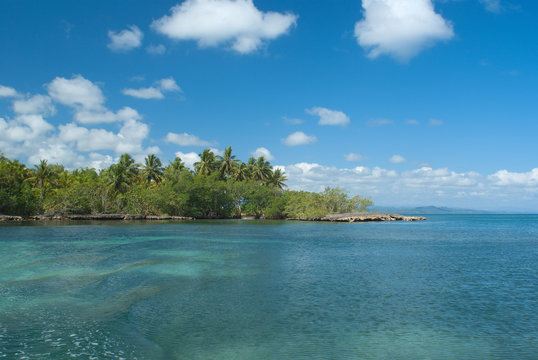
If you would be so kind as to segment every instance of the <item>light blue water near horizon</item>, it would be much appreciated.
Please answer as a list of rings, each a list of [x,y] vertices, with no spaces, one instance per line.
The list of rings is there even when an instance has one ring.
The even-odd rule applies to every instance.
[[[538,359],[538,215],[432,215],[424,222],[357,223],[349,224],[273,221],[197,221],[172,224],[79,223],[74,225],[50,224],[43,226],[0,225],[0,358],[13,359],[429,359]]]

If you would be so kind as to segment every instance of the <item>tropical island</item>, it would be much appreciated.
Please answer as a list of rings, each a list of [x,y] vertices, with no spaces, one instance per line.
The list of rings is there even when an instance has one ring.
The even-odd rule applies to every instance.
[[[384,214],[367,214],[368,207],[374,204],[369,198],[358,196],[351,197],[340,188],[327,188],[321,193],[289,190],[285,183],[287,177],[281,169],[273,167],[264,157],[250,158],[246,163],[236,158],[228,146],[221,157],[208,148],[199,154],[200,160],[194,164],[194,171],[187,168],[181,158],[177,157],[165,167],[156,155],[148,155],[143,164],[137,164],[130,154],[121,154],[119,161],[100,171],[90,168],[69,170],[60,164],[48,164],[47,160],[42,160],[33,169],[18,161],[0,155],[0,214],[5,214],[4,220],[32,219],[36,220],[59,219],[88,220],[185,219],[232,218],[285,219],[352,222],[361,221],[423,220],[423,218]]]

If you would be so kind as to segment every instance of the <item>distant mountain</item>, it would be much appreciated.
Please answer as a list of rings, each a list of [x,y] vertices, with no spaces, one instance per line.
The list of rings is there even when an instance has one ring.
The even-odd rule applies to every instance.
[[[374,207],[371,209],[373,212],[390,213],[397,213],[405,215],[417,215],[428,214],[432,215],[441,214],[493,214],[497,212],[486,211],[484,210],[467,209],[455,208],[444,207],[430,206],[422,206],[420,207]]]

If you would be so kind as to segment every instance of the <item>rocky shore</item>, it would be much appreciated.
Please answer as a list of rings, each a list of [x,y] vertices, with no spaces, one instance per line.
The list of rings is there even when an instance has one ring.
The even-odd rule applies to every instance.
[[[170,220],[174,221],[189,220],[196,219],[192,217],[170,216],[138,215],[128,214],[92,214],[90,215],[36,215],[27,217],[4,215],[0,215],[0,222],[44,221],[86,221],[90,220],[95,221],[129,221],[136,220],[157,221]],[[315,218],[290,218],[286,220],[315,221],[342,222],[361,222],[384,221],[415,221],[426,220],[426,217],[410,216],[405,216],[397,214],[367,213],[346,213],[344,214],[331,214],[323,217]]]
[[[91,214],[89,215],[37,215],[25,217],[20,216],[0,215],[0,222],[11,222],[34,221],[84,221],[89,220],[96,221],[123,220],[121,221],[140,220],[153,220],[157,221],[162,220],[191,220],[195,219],[191,217],[169,216],[138,215],[128,214]]]
[[[332,214],[322,217],[318,218],[302,219],[292,219],[294,220],[317,221],[342,222],[364,222],[387,221],[419,221],[426,220],[426,217],[414,216],[407,216],[396,214],[370,213],[345,213],[341,214]]]

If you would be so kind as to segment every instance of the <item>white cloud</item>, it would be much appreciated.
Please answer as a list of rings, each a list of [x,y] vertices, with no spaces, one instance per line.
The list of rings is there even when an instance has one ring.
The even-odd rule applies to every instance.
[[[109,155],[103,155],[99,153],[98,153],[93,152],[89,154],[89,161],[90,159],[89,168],[93,168],[98,170],[107,168],[114,163],[114,159]]]
[[[350,121],[349,117],[344,113],[340,111],[335,110],[331,110],[323,107],[314,107],[305,111],[310,114],[319,116],[320,118],[318,125],[333,125],[346,126]]]
[[[168,77],[170,78],[165,78],[158,81],[158,84],[160,88],[164,91],[168,91],[172,92],[177,91],[181,91],[181,89],[177,84],[174,78],[172,77]]]
[[[389,158],[389,161],[392,163],[397,164],[404,163],[406,160],[403,156],[399,155],[396,154]]]
[[[124,122],[118,133],[102,129],[90,129],[79,126],[73,123],[59,126],[59,133],[58,137],[62,142],[74,145],[77,151],[90,152],[109,150],[114,151],[116,154],[129,153],[135,157],[141,157],[147,153],[159,153],[158,148],[147,149],[143,149],[142,144],[143,140],[146,139],[149,133],[149,127],[143,123],[132,119]]]
[[[198,154],[194,152],[185,153],[181,152],[176,152],[175,155],[176,157],[180,157],[183,162],[184,162],[186,166],[192,170],[194,170],[194,163],[195,163],[201,160]]]
[[[186,133],[178,134],[170,132],[165,136],[165,141],[181,146],[209,146],[214,143],[204,140],[200,139],[199,137],[191,134]]]
[[[145,88],[135,89],[122,89],[123,94],[138,98],[145,99],[160,99],[164,98],[163,92],[181,92],[181,88],[180,88],[172,77],[168,78],[165,78],[155,82],[155,86]]]
[[[142,42],[143,34],[141,30],[135,25],[132,25],[125,29],[118,32],[113,31],[109,31],[108,34],[110,42],[107,46],[113,51],[121,52],[125,52],[141,46]]]
[[[41,143],[28,158],[28,161],[32,164],[38,164],[43,159],[48,160],[52,164],[61,164],[67,167],[79,167],[85,165],[85,157],[75,152],[66,144],[56,141],[56,139],[50,139]]]
[[[134,108],[124,107],[116,112],[109,111],[104,105],[104,97],[99,87],[78,75],[70,79],[58,77],[46,85],[50,97],[43,95],[36,95],[25,98],[18,97],[13,100],[13,111],[15,116],[7,120],[0,118],[0,147],[6,156],[21,159],[27,158],[29,163],[36,163],[45,158],[51,162],[60,162],[68,168],[89,166],[102,167],[110,164],[111,156],[100,151],[113,152],[117,155],[128,151],[136,160],[141,161],[149,153],[159,153],[160,149],[156,146],[144,148],[143,143],[149,135],[149,126],[140,121],[141,116]],[[100,128],[86,128],[75,123],[61,124],[56,128],[43,118],[54,113],[54,102],[70,106],[75,110],[73,118],[79,123],[92,124],[107,122],[121,122],[120,129],[116,132]]]
[[[445,168],[437,169],[426,167],[400,172],[376,167],[370,168],[360,166],[353,168],[340,168],[312,163],[300,163],[288,165],[283,167],[288,177],[287,184],[291,190],[321,191],[327,186],[338,186],[348,190],[352,195],[359,194],[365,196],[370,196],[377,205],[406,206],[435,205],[497,210],[518,209],[526,208],[536,211],[538,202],[538,168],[526,173],[515,173],[502,170],[494,174],[486,176],[476,172],[468,172],[458,173]]]
[[[84,78],[80,75],[76,75],[72,78],[68,79],[61,77],[57,77],[50,83],[46,85],[49,94],[53,100],[62,104],[73,107],[77,107],[89,110],[101,110],[105,99],[99,87],[90,81]]]
[[[104,106],[105,98],[100,88],[92,82],[79,75],[76,75],[70,79],[59,77],[55,78],[52,82],[46,85],[49,94],[52,99],[57,102],[75,109],[74,118],[77,122],[84,124],[110,123],[131,120],[137,120],[141,119],[141,115],[134,109],[129,107],[125,107],[116,112],[111,111]]]
[[[450,39],[454,35],[452,25],[435,12],[432,0],[362,0],[362,5],[364,12],[364,18],[355,24],[355,35],[360,46],[368,50],[369,58],[375,58],[381,55],[389,55],[401,60],[405,61],[416,55],[424,48],[431,45],[436,41]]]
[[[356,153],[349,153],[343,156],[347,161],[354,162],[359,162],[365,159],[366,159],[366,157],[360,154]]]
[[[480,0],[481,3],[484,4],[485,7],[487,11],[494,12],[500,12],[501,10],[501,1],[499,0]]]
[[[261,156],[265,158],[265,159],[269,161],[273,161],[274,159],[274,157],[268,149],[264,147],[260,147],[255,150],[256,151],[251,152],[251,155],[256,158],[260,157]]]
[[[76,149],[79,151],[85,151],[114,150],[120,139],[119,139],[117,135],[109,131],[102,129],[89,129],[84,127],[80,127],[75,124],[72,123],[59,126],[59,139],[68,143],[72,142],[76,144]]]
[[[410,125],[417,126],[420,124],[416,119],[408,119],[410,120],[406,120],[406,124]]]
[[[123,94],[138,98],[145,99],[160,99],[164,98],[164,96],[160,89],[153,87],[147,87],[149,88],[131,89],[123,89],[122,92]]]
[[[9,87],[1,85],[0,86],[0,98],[3,97],[14,97],[18,96],[18,94],[14,88]]]
[[[274,39],[288,32],[291,26],[295,25],[297,16],[290,14],[283,14],[275,12],[262,12],[255,7],[252,0],[187,0],[182,3],[171,8],[171,14],[156,20],[151,25],[153,29],[173,39],[180,40],[195,40],[200,47],[217,46],[224,44],[231,44],[232,49],[243,54],[255,51],[262,45],[264,41]]]
[[[218,150],[220,149],[212,147],[208,149],[212,152],[213,152],[215,156],[222,156],[224,155],[224,151],[222,150]]]
[[[50,131],[54,129],[54,127],[44,119],[42,115],[36,114],[25,114],[17,116],[14,120],[8,121],[0,118],[0,140],[8,142],[22,142],[33,141],[43,137]]]
[[[296,146],[308,144],[313,143],[315,143],[317,140],[316,136],[310,135],[305,134],[304,132],[298,131],[291,134],[285,138],[281,140],[282,143],[288,146]]]
[[[428,123],[428,125],[433,127],[437,126],[441,126],[443,125],[443,121],[438,119],[430,119]]]
[[[149,54],[160,55],[164,54],[166,52],[166,48],[164,45],[160,44],[158,45],[149,45],[146,49],[146,50]]]
[[[143,117],[134,109],[129,107],[125,107],[114,113],[105,109],[101,111],[94,111],[80,110],[76,112],[74,117],[77,122],[84,124],[111,123],[114,122],[132,120],[139,120]]]
[[[54,114],[55,110],[54,106],[51,101],[50,97],[42,95],[36,95],[24,100],[24,99],[13,101],[13,109],[16,113],[23,114],[41,114],[45,115],[50,114]]]
[[[538,168],[535,168],[530,171],[525,173],[510,172],[507,170],[501,170],[489,176],[489,179],[497,185],[505,186],[516,185],[522,185],[528,187],[538,187]]]

